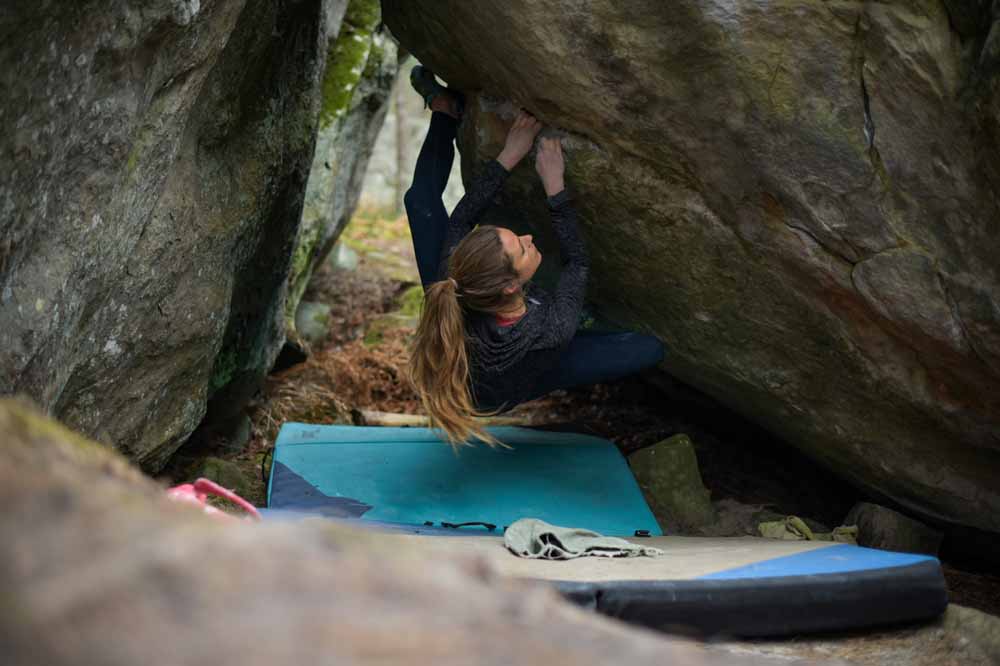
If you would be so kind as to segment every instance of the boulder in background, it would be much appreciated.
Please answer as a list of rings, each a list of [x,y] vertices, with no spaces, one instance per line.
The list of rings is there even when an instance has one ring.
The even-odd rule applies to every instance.
[[[937,556],[943,537],[942,533],[891,509],[875,504],[862,502],[855,505],[844,520],[844,525],[854,525],[858,527],[857,541],[859,545],[883,550],[926,554]]]

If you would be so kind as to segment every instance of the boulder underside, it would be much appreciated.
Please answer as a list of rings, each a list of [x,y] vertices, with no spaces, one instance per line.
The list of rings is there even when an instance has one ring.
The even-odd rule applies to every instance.
[[[626,326],[654,331],[668,346],[666,370],[758,422],[871,493],[928,518],[1000,532],[1000,293],[1000,196],[1000,19],[985,2],[780,2],[685,0],[669,3],[578,0],[560,3],[384,0],[385,21],[403,46],[469,98],[460,137],[466,181],[499,150],[514,111],[522,105],[563,135],[569,185],[575,193],[593,263],[589,297],[604,314]],[[486,221],[535,233],[549,248],[548,273],[557,267],[539,180],[527,164],[517,169]]]

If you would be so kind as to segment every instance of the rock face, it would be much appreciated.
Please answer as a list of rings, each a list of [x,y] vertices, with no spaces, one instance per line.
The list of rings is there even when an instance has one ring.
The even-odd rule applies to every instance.
[[[430,558],[419,550],[388,550],[365,533],[319,520],[298,523],[222,524],[191,508],[166,502],[163,491],[117,454],[69,432],[34,411],[9,400],[0,400],[0,432],[4,432],[4,464],[0,466],[0,536],[9,547],[0,548],[0,576],[5,602],[0,612],[0,643],[6,665],[121,664],[243,666],[302,663],[359,664],[516,664],[553,666],[628,663],[638,666],[668,663],[690,665],[768,663],[772,660],[706,653],[696,647],[609,621],[570,606],[545,587],[501,578],[482,560],[467,558]]]
[[[1000,532],[1000,263],[1000,8],[987,2],[765,2],[709,0],[539,3],[519,0],[493,4],[384,0],[385,21],[406,48],[470,98],[460,138],[466,179],[498,151],[515,106],[525,107],[564,133],[568,180],[575,192],[592,258],[591,299],[608,317],[660,335],[668,347],[667,370],[767,427],[853,482],[924,516]],[[515,172],[488,221],[546,234],[542,192],[529,165]]]
[[[378,30],[381,16],[378,0],[350,0],[337,38],[330,43],[327,69],[323,80],[323,98],[317,142],[305,197],[302,219],[289,279],[288,313],[292,317],[314,269],[329,253],[351,216],[359,200],[366,169],[388,109],[398,67],[395,43]]]
[[[237,406],[269,369],[284,338],[288,277],[321,110],[330,44],[335,41],[347,0],[103,1],[92,3],[14,3],[0,12],[0,120],[8,130],[0,138],[0,368],[0,394],[25,392],[67,423],[120,450],[149,470],[157,470],[201,421],[209,401]]]

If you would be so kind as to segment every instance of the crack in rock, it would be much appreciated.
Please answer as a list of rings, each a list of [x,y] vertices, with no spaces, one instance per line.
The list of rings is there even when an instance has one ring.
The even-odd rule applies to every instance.
[[[862,55],[860,70],[860,82],[864,113],[864,132],[868,145],[870,151],[875,150],[875,138],[876,128],[871,114],[870,99],[865,78],[864,72],[866,60],[863,54]]]
[[[807,228],[803,226],[793,224],[786,221],[785,226],[794,231],[799,232],[807,236],[815,242],[817,246],[831,256],[844,262],[853,268],[860,260],[853,260],[844,254],[831,247],[820,239],[817,235]],[[855,249],[847,241],[841,238],[843,242],[853,249]]]

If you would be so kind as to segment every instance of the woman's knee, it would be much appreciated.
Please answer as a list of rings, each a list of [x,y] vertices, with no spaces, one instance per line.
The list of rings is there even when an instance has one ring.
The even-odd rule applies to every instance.
[[[638,333],[631,333],[634,337],[632,344],[637,356],[642,359],[641,363],[642,367],[647,367],[659,364],[665,358],[665,348],[662,342],[657,337],[650,335]]]
[[[432,220],[443,215],[445,224],[447,220],[447,214],[439,197],[428,193],[419,188],[410,187],[404,195],[403,201],[405,210],[411,225],[415,223],[419,225],[426,224],[427,220]]]
[[[421,206],[419,193],[412,187],[405,192],[403,199],[404,207],[408,215],[412,217],[417,214]]]

